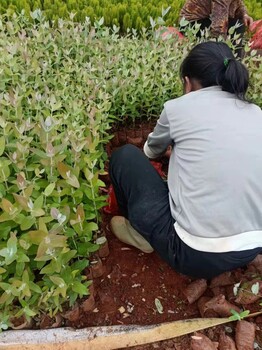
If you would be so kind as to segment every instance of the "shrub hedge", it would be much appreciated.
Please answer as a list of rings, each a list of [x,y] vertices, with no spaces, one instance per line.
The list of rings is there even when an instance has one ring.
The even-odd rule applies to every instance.
[[[75,300],[88,294],[89,283],[82,274],[89,262],[90,254],[97,249],[96,239],[99,234],[100,209],[106,202],[100,190],[104,183],[98,178],[103,172],[106,155],[104,147],[109,140],[112,121],[131,123],[138,119],[155,118],[160,114],[164,101],[182,94],[182,88],[179,75],[179,65],[189,50],[194,46],[195,28],[188,33],[188,40],[180,40],[176,37],[162,41],[161,31],[153,32],[143,30],[138,37],[135,29],[125,36],[119,35],[119,28],[102,27],[102,19],[92,26],[88,18],[82,23],[60,19],[53,28],[38,10],[32,13],[32,20],[22,14],[0,16],[0,215],[0,328],[5,329],[13,324],[13,319],[23,316],[29,319],[47,311],[51,316],[74,304]],[[252,51],[247,54],[246,63],[250,70],[253,86],[249,96],[261,106],[262,82],[262,60]]]
[[[61,18],[68,19],[70,11],[75,13],[75,21],[84,21],[86,17],[90,17],[92,23],[99,18],[104,17],[105,25],[110,26],[116,25],[120,27],[120,32],[126,32],[128,28],[134,28],[138,30],[144,27],[149,27],[150,23],[149,16],[155,18],[162,15],[162,8],[166,8],[170,7],[170,10],[166,17],[166,25],[172,25],[177,24],[180,10],[186,0],[153,0],[149,1],[145,0],[1,0],[0,7],[0,12],[4,13],[8,9],[11,11],[21,11],[23,8],[28,16],[31,10],[32,11],[38,8],[45,12],[47,19],[54,20]],[[245,3],[249,11],[250,15],[257,19],[262,18],[262,5],[260,0],[247,0]]]

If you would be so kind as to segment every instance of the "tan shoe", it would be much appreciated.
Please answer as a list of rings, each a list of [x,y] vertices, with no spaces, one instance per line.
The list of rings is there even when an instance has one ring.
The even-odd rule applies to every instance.
[[[111,228],[112,231],[119,240],[125,243],[133,246],[139,249],[145,253],[152,253],[154,250],[147,240],[132,227],[130,223],[125,217],[121,216],[114,216],[111,220],[110,224]]]

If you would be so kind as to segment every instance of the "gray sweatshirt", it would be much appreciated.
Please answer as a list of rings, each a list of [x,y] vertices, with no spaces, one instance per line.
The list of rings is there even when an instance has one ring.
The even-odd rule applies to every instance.
[[[173,145],[172,151],[169,163],[168,182],[171,212],[176,221],[175,226],[178,235],[188,246],[201,251],[216,252],[240,251],[258,247],[262,247],[262,111],[258,106],[238,100],[233,94],[222,91],[219,86],[200,89],[165,103],[163,111],[153,131],[149,136],[144,146],[144,153],[150,158],[155,158],[163,154],[169,145]]]

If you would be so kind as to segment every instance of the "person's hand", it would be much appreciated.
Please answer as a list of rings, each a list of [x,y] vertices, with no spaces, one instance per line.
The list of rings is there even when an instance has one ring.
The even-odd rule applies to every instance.
[[[244,21],[244,25],[249,28],[253,23],[253,18],[247,14],[245,14],[243,19]]]
[[[171,155],[172,149],[172,148],[173,147],[169,146],[166,151],[164,155],[164,157],[168,158],[169,159]]]

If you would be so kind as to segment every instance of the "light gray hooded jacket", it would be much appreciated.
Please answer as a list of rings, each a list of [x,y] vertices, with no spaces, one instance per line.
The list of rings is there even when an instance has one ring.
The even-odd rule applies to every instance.
[[[211,252],[221,252],[238,251],[262,247],[262,110],[256,105],[241,101],[233,94],[223,91],[217,86],[197,90],[165,103],[163,111],[153,131],[149,136],[144,146],[144,153],[150,158],[155,158],[163,154],[169,145],[173,145],[169,164],[168,177],[169,196],[172,215],[176,221],[175,228],[180,238],[189,246],[197,250]]]

